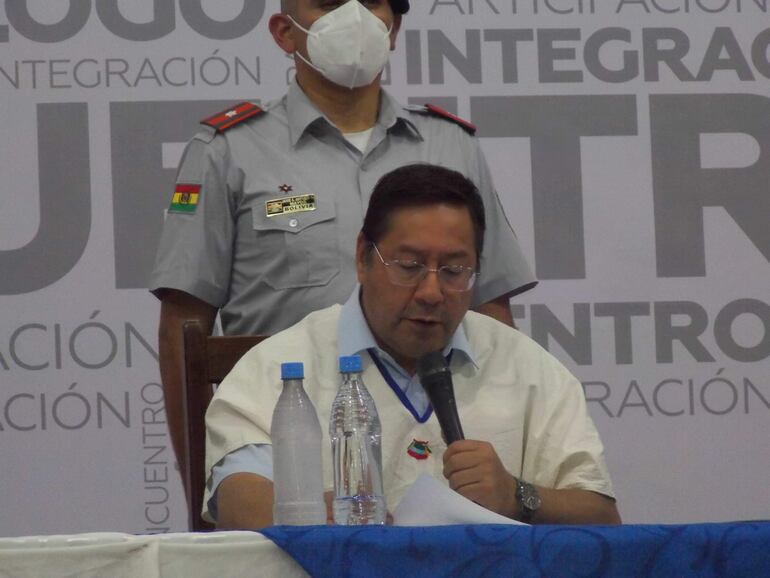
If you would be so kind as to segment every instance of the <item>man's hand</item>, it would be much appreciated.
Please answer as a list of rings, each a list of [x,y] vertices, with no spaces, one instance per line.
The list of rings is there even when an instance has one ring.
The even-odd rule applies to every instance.
[[[444,467],[443,472],[451,488],[465,497],[490,510],[517,520],[521,513],[516,494],[516,478],[505,469],[492,445],[486,442],[471,440],[461,440],[451,444],[443,456]],[[577,489],[554,489],[537,486],[543,504],[535,513],[532,523],[566,524],[620,524],[621,520],[614,499],[592,491]]]
[[[515,478],[504,467],[492,445],[488,442],[471,440],[460,440],[451,444],[443,456],[443,473],[451,488],[470,500],[490,510],[505,516],[513,517],[517,511]]]

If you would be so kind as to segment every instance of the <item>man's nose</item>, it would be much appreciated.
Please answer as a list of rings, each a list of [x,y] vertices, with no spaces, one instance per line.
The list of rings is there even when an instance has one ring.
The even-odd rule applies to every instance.
[[[431,305],[435,305],[443,301],[444,297],[438,272],[433,270],[428,270],[423,278],[417,286],[414,295],[415,299],[423,303]]]

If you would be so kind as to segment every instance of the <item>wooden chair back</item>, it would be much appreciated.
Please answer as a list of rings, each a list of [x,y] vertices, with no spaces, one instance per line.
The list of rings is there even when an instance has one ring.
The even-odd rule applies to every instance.
[[[214,529],[213,525],[202,519],[201,514],[204,492],[207,476],[205,465],[205,414],[214,392],[215,387],[222,381],[236,363],[249,349],[267,337],[265,336],[208,336],[197,321],[186,321],[183,326],[184,370],[184,385],[183,390],[184,406],[186,467],[183,473],[187,492],[189,530],[194,531],[206,531]]]

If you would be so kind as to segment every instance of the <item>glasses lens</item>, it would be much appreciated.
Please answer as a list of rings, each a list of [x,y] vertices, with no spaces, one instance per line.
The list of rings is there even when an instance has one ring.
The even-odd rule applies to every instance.
[[[448,289],[455,291],[465,291],[471,288],[475,279],[475,273],[472,269],[462,266],[444,266],[439,269],[439,277],[442,285]]]
[[[436,270],[427,268],[425,264],[414,261],[405,261],[397,260],[386,261],[382,256],[377,246],[373,244],[375,250],[380,260],[386,268],[387,275],[393,284],[403,286],[416,286],[423,280],[429,271],[437,273],[441,286],[452,291],[467,291],[473,287],[476,277],[476,272],[471,268],[460,265],[445,265]]]
[[[415,262],[394,260],[389,263],[387,269],[390,274],[391,281],[397,284],[407,286],[417,285],[425,275],[426,271],[425,265]]]

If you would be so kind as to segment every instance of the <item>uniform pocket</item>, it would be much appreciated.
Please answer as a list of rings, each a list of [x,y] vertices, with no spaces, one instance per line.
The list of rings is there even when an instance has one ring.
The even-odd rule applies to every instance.
[[[257,244],[265,249],[263,265],[264,277],[267,284],[275,289],[285,289],[318,286],[327,284],[340,272],[340,253],[338,245],[338,224],[335,207],[332,200],[316,196],[315,209],[311,210],[267,216],[265,202],[252,208],[252,224]]]

